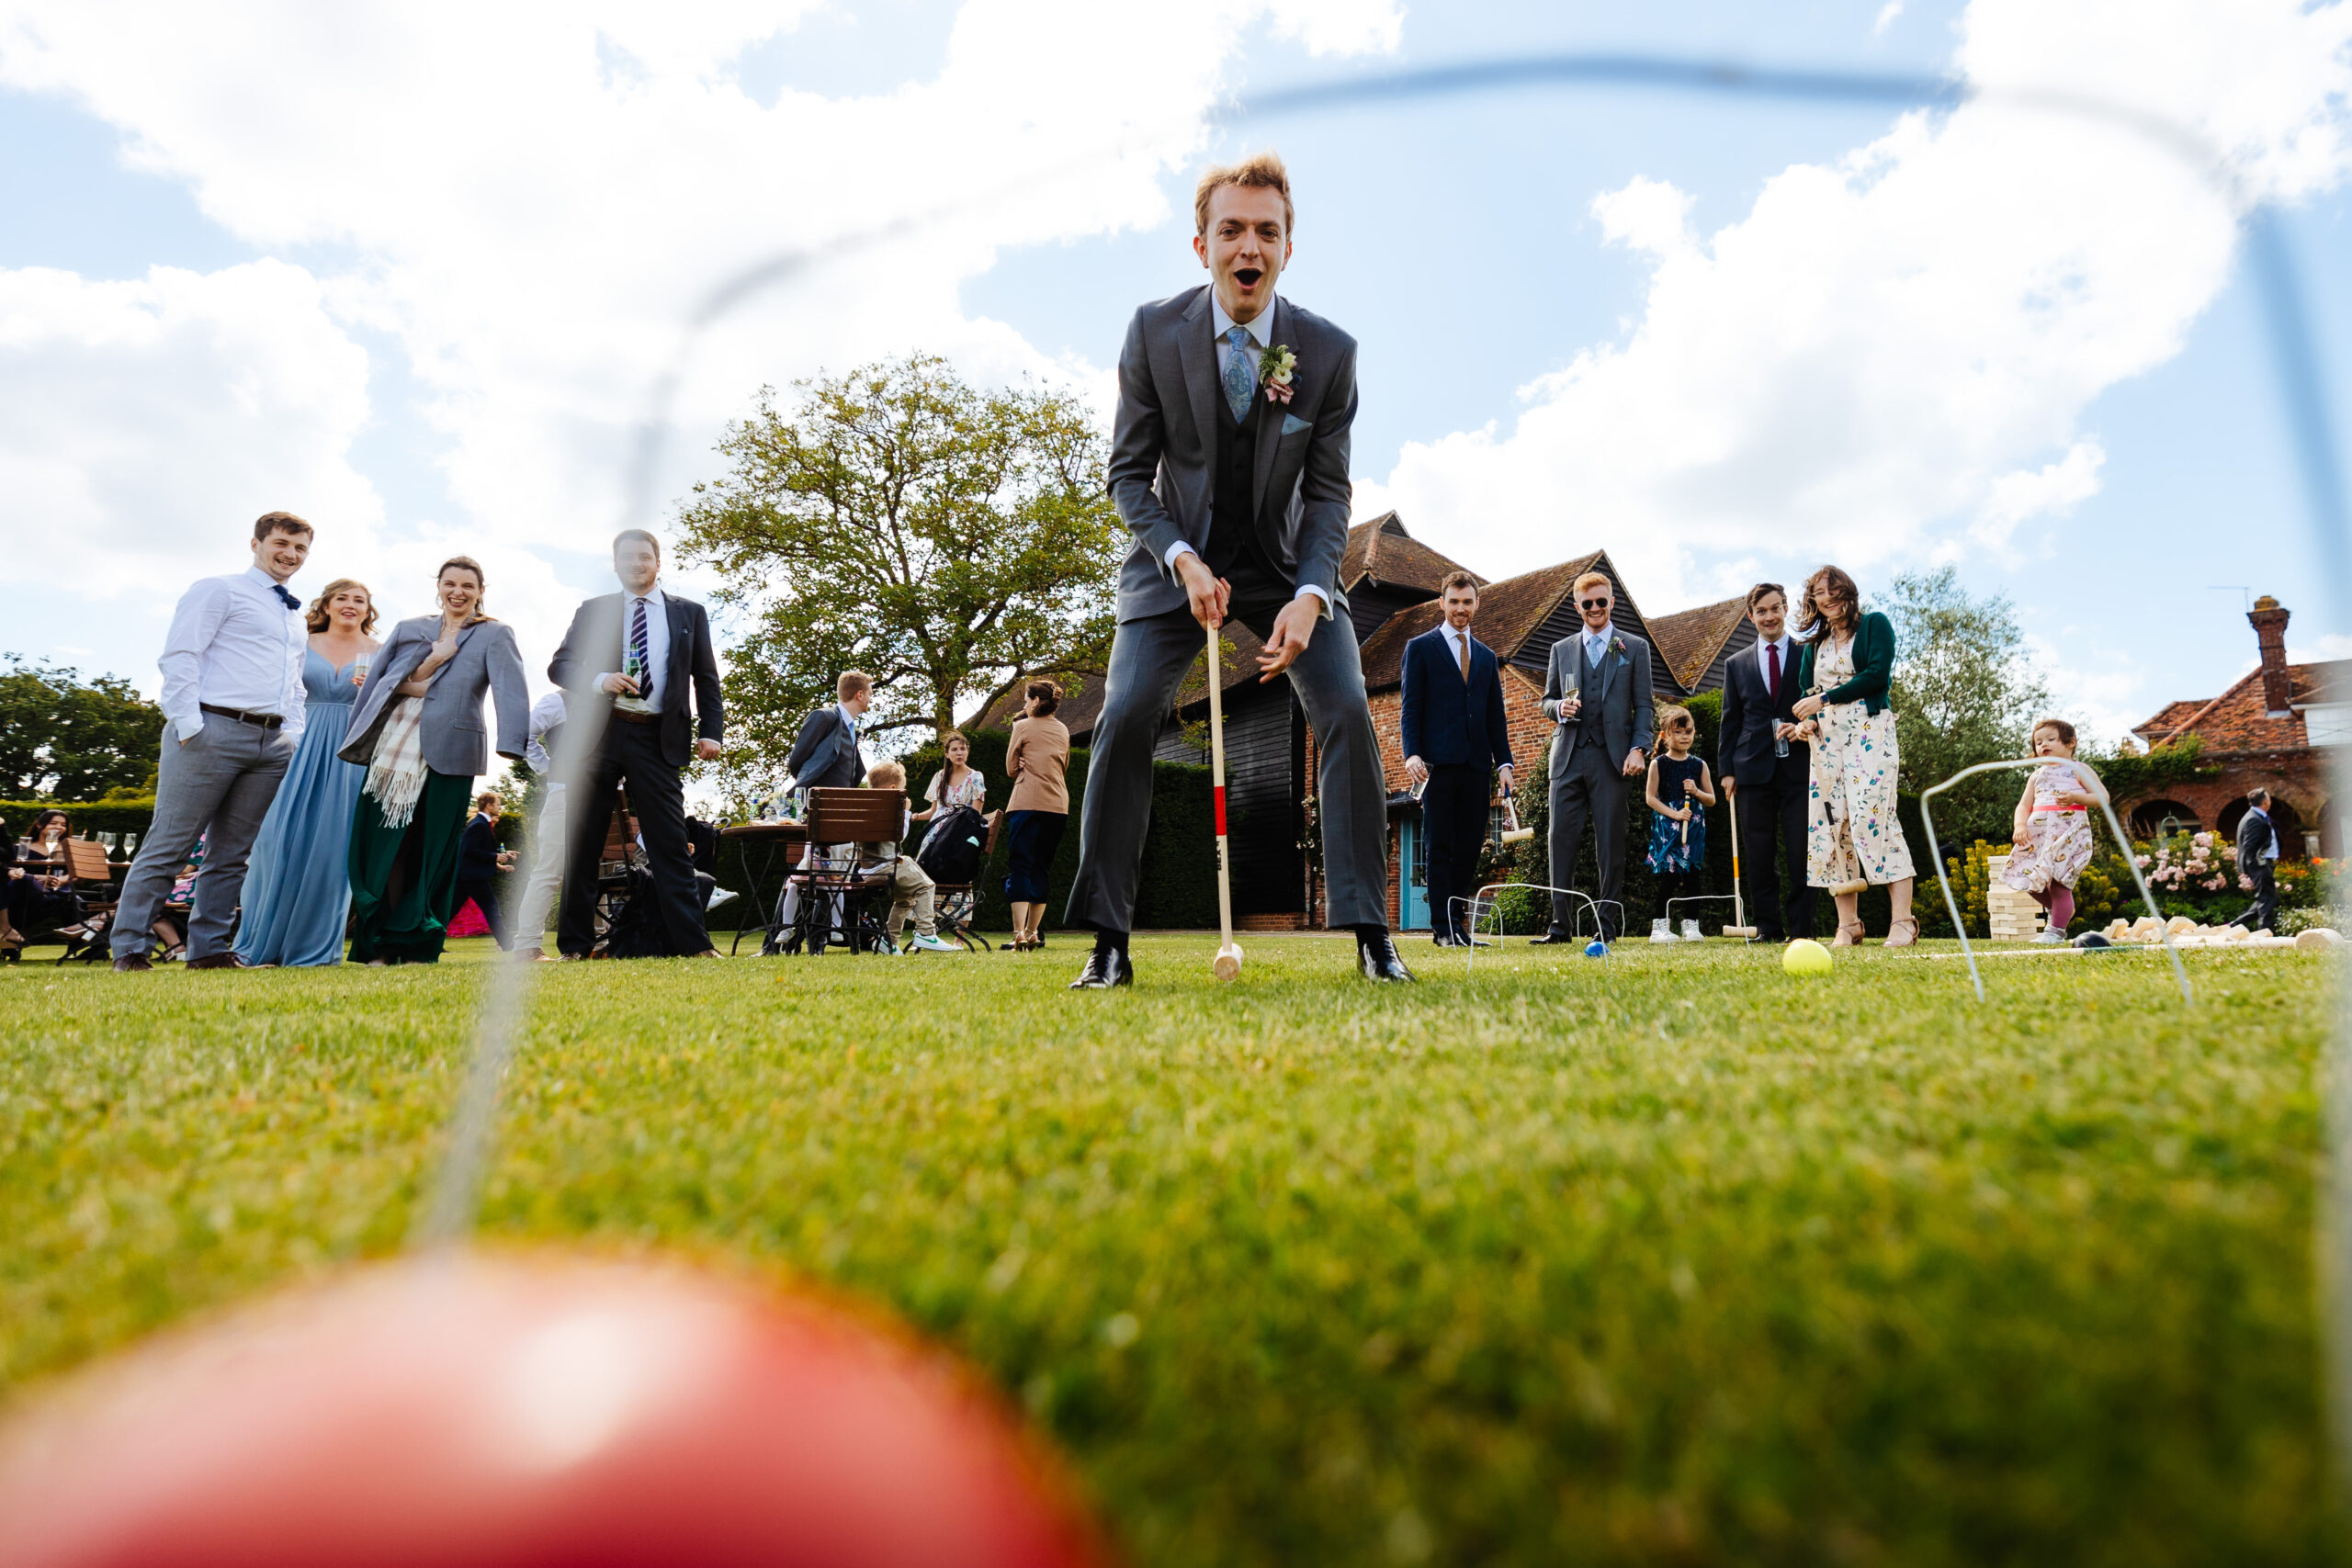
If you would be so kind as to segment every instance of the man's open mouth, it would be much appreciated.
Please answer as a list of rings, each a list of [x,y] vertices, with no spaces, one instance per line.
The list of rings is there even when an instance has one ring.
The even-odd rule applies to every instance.
[[[1233,275],[1236,281],[1245,288],[1254,288],[1263,276],[1262,269],[1252,267],[1237,268]]]

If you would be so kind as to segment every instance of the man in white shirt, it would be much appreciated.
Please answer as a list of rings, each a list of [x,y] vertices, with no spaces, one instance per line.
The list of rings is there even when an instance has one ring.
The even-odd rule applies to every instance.
[[[529,824],[533,845],[531,869],[516,916],[514,957],[521,960],[541,959],[548,917],[554,906],[567,857],[565,785],[556,774],[554,761],[567,713],[565,694],[559,690],[545,694],[532,705],[528,723],[525,761],[536,776],[548,782]]]
[[[253,566],[243,571],[197,581],[178,603],[159,662],[165,726],[159,765],[155,816],[124,882],[110,941],[116,972],[148,971],[153,922],[198,837],[208,845],[202,873],[196,880],[187,945],[189,970],[244,967],[231,949],[231,933],[253,844],[297,747],[307,710],[301,673],[308,632],[300,603],[284,585],[304,563],[312,540],[312,525],[290,513],[271,512],[256,520],[252,541]]]

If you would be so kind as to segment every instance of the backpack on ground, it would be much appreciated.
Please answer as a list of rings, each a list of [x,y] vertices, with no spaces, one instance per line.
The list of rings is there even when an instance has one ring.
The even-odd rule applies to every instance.
[[[976,808],[961,805],[943,807],[925,836],[916,856],[918,864],[936,885],[968,886],[978,879],[987,839],[987,821]]]

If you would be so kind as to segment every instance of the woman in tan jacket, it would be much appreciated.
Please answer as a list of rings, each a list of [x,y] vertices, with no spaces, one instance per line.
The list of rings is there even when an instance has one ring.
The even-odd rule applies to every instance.
[[[1040,930],[1046,905],[1048,871],[1067,823],[1069,807],[1065,776],[1071,748],[1069,733],[1061,721],[1052,716],[1061,695],[1055,682],[1040,679],[1027,684],[1023,717],[1012,728],[1005,764],[1013,780],[1007,818],[1009,869],[1005,886],[1014,921],[1013,938],[1002,950],[1023,953],[1043,948]]]

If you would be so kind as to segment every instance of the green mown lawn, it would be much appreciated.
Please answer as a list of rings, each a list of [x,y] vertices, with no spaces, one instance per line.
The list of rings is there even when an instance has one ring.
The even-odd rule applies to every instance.
[[[643,963],[544,968],[481,1224],[489,1238],[662,1245],[804,1273],[882,1300],[986,1369],[1066,1450],[1128,1555],[1140,1565],[1329,1562],[2252,1563],[2335,1561],[2347,1542],[2328,1509],[2312,1247],[2327,970],[2306,954],[2193,957],[2194,1010],[2147,956],[1992,962],[1979,1009],[1959,964],[1869,950],[1822,982],[1790,982],[1763,952],[1626,948],[1605,964],[1514,942],[1476,976],[1415,944],[1421,986],[1375,990],[1348,977],[1342,942],[1256,938],[1237,987],[1209,981],[1210,938],[1139,938],[1133,993],[1070,996],[1074,940],[1037,956]],[[469,955],[434,968],[119,976],[28,964],[0,975],[0,1391],[13,1393],[159,1325],[400,1244],[424,1186],[486,969]]]

